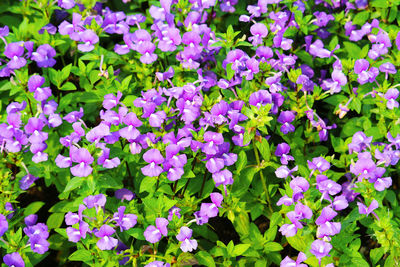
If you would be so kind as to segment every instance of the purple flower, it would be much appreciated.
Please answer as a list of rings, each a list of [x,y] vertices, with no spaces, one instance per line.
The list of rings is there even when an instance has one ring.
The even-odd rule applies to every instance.
[[[37,49],[36,52],[33,52],[31,58],[33,60],[37,62],[38,67],[45,68],[52,67],[56,64],[56,60],[52,57],[56,56],[56,52],[54,48],[48,44],[42,44],[44,45],[40,45]]]
[[[121,189],[120,189],[115,192],[115,196],[117,199],[121,199],[121,202],[125,201],[123,200],[131,201],[134,197],[135,199],[135,194],[131,191],[127,189],[123,188]]]
[[[99,231],[95,233],[95,237],[96,236],[101,238],[97,241],[97,247],[101,250],[111,250],[118,245],[118,240],[110,236],[113,235],[115,233],[115,229],[108,225],[102,225],[99,230]]]
[[[280,131],[284,134],[286,134],[290,132],[294,132],[295,128],[292,124],[290,124],[295,118],[295,114],[291,111],[282,111],[279,116],[277,120],[279,123],[283,124],[280,129]]]
[[[306,255],[302,252],[300,252],[297,257],[296,261],[293,260],[287,256],[281,261],[280,266],[281,267],[308,267],[306,266],[308,265],[304,264],[301,263],[307,259]]]
[[[376,209],[379,207],[379,203],[374,199],[371,203],[369,207],[366,207],[366,205],[360,202],[357,202],[358,207],[359,211],[360,214],[364,214],[368,216],[371,213]]]
[[[251,26],[250,31],[252,35],[253,36],[249,37],[249,41],[251,41],[253,46],[256,46],[263,43],[263,38],[265,38],[268,34],[268,30],[266,26],[264,24],[260,23],[256,23]]]
[[[25,267],[25,264],[22,258],[18,252],[14,252],[10,254],[6,254],[3,258],[3,262],[8,266],[21,267]]]
[[[161,261],[154,261],[150,263],[145,265],[144,267],[170,267],[170,264],[169,263],[165,263]]]
[[[174,215],[178,218],[181,218],[181,214],[180,213],[181,209],[175,206],[173,206],[173,207],[169,209],[168,214],[168,220],[170,221],[172,220]]]
[[[366,148],[369,147],[372,140],[372,135],[371,137],[367,137],[363,132],[359,131],[360,132],[356,132],[353,136],[352,141],[348,146],[350,155],[353,151],[357,152],[360,152]]]
[[[163,169],[158,165],[156,164],[161,164],[165,161],[159,150],[155,149],[151,149],[144,153],[143,158],[149,164],[142,168],[141,169],[143,175],[151,177],[156,177],[160,175],[163,171]]]
[[[140,57],[140,61],[145,64],[150,64],[157,60],[158,56],[155,54],[154,53],[156,47],[151,41],[147,41],[145,42],[144,42],[137,47],[138,52],[143,56]]]
[[[195,239],[191,239],[193,230],[185,226],[181,227],[178,235],[176,236],[177,240],[182,242],[180,247],[183,252],[192,252],[192,251],[197,249],[197,242]]]
[[[288,154],[290,151],[290,146],[286,143],[281,143],[279,144],[278,144],[276,149],[275,151],[275,155],[280,158],[281,163],[287,165],[289,160],[294,160],[294,158]]]
[[[314,21],[314,24],[320,27],[325,27],[328,23],[330,20],[334,20],[334,18],[331,14],[327,15],[325,12],[321,12],[317,11],[313,13],[316,18],[316,21]]]
[[[384,97],[387,101],[386,105],[388,109],[392,109],[397,108],[399,107],[399,103],[395,100],[397,99],[399,95],[399,91],[398,90],[394,88],[391,88],[385,93]]]
[[[97,212],[99,208],[103,208],[105,206],[106,200],[106,196],[103,194],[100,194],[96,195],[91,195],[83,199],[83,203],[90,209],[94,207],[95,207]]]
[[[78,164],[71,168],[71,172],[74,176],[81,177],[85,177],[89,176],[92,172],[92,168],[89,164],[93,163],[94,159],[86,148],[79,148],[79,149],[74,146],[71,146],[70,150],[71,160],[73,162],[79,163]]]
[[[7,63],[7,67],[12,70],[21,68],[26,65],[26,60],[23,56],[24,50],[24,42],[20,41],[20,42],[9,43],[5,48],[4,55],[8,58],[11,60]]]
[[[117,213],[114,213],[113,218],[114,219],[111,219],[116,221],[116,225],[120,227],[120,230],[121,232],[129,229],[135,226],[137,222],[137,216],[134,214],[124,214],[124,212],[126,208],[125,206],[120,206]]]
[[[26,190],[39,178],[32,175],[33,174],[28,174],[21,178],[19,184],[21,190]]]
[[[85,44],[78,44],[78,50],[82,52],[88,52],[93,50],[94,48],[94,44],[98,43],[99,42],[99,38],[94,31],[90,30],[86,30],[84,31],[79,33],[79,41],[83,42]]]
[[[332,207],[336,210],[342,210],[348,207],[348,201],[344,195],[340,195],[335,197],[332,203]]]
[[[307,160],[309,169],[313,170],[313,171],[317,170],[321,173],[324,172],[330,168],[330,163],[327,161],[322,157],[316,157],[318,158],[313,158],[312,162],[308,161]]]
[[[167,226],[169,222],[167,219],[163,218],[157,218],[156,221],[156,226],[151,225],[147,227],[145,231],[144,230],[144,235],[147,241],[151,243],[156,243],[160,241],[162,237],[163,236],[167,236],[168,232]]]
[[[290,186],[293,191],[293,195],[292,197],[294,201],[295,202],[304,197],[303,194],[305,192],[309,189],[310,186],[308,181],[305,178],[301,177],[296,177],[290,182]]]
[[[217,154],[218,150],[218,145],[224,144],[223,143],[224,141],[223,136],[221,133],[217,133],[208,131],[204,133],[204,141],[207,143],[202,147],[202,151],[206,154],[209,155],[213,155]]]
[[[74,7],[75,5],[75,1],[73,0],[58,0],[58,6],[63,8],[66,9],[70,9]]]
[[[34,75],[30,77],[28,81],[28,87],[29,91],[34,93],[34,98],[38,101],[43,101],[49,98],[52,94],[50,87],[40,87],[44,84],[45,80],[44,77],[38,75]]]
[[[120,100],[122,96],[122,94],[119,90],[117,93],[117,96],[114,96],[114,94],[108,94],[104,96],[103,105],[104,108],[108,110],[113,108],[117,106],[118,105]]]
[[[326,256],[330,256],[329,253],[332,248],[332,245],[321,240],[317,239],[311,245],[310,253],[311,252],[321,263],[321,259]]]
[[[8,229],[8,223],[6,217],[2,214],[0,214],[0,237],[4,235],[5,231],[6,233]]]

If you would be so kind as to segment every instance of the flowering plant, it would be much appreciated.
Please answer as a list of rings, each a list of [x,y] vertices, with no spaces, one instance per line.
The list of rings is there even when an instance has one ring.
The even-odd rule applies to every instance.
[[[398,1],[373,0],[323,1],[260,0],[256,1],[220,0],[101,1],[87,0],[8,0],[0,4],[0,195],[0,255],[5,266],[63,266],[75,261],[91,266],[218,266],[397,266],[400,261],[398,166],[400,156],[399,95],[400,37]]]

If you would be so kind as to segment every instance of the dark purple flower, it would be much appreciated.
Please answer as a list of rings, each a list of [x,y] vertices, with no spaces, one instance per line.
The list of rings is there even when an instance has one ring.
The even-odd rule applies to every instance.
[[[48,44],[42,44],[44,45],[40,45],[37,49],[36,52],[33,52],[31,58],[33,60],[37,62],[38,67],[45,68],[52,67],[56,64],[56,60],[52,57],[56,56],[56,52],[54,48]]]
[[[5,231],[6,233],[8,229],[8,223],[6,217],[2,214],[0,214],[0,237],[4,235]]]
[[[3,262],[8,266],[19,267],[25,267],[25,264],[22,258],[18,252],[14,252],[10,254],[6,254],[3,258]]]
[[[135,194],[131,191],[127,189],[123,188],[121,189],[120,189],[115,192],[115,196],[117,199],[121,199],[121,202],[125,201],[123,200],[131,201],[134,197],[135,199]]]
[[[22,190],[26,190],[39,178],[32,175],[33,174],[28,174],[21,178],[21,179],[19,183],[21,191]]]
[[[181,214],[180,213],[181,209],[175,206],[173,206],[173,207],[169,209],[168,214],[168,220],[170,221],[172,220],[174,215],[178,218],[181,218]]]

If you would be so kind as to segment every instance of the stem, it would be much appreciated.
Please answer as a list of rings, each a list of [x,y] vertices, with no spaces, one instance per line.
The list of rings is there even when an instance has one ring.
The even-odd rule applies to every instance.
[[[202,183],[201,188],[199,194],[199,198],[203,197],[202,196],[202,195],[204,188],[206,180],[207,174],[207,170],[205,170]]]
[[[263,188],[267,199],[268,207],[271,213],[273,212],[273,210],[271,206],[271,202],[269,192],[267,188],[266,182],[263,173],[261,169],[260,172],[260,176]],[[257,148],[256,147],[254,139],[253,140],[253,146],[255,157],[256,157],[257,165],[260,166],[260,160]]]

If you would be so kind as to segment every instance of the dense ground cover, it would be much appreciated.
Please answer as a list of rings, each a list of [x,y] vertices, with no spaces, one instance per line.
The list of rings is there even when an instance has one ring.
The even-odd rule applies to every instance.
[[[265,0],[253,1],[223,0],[100,1],[90,0],[9,0],[0,2],[0,176],[0,256],[6,266],[112,266],[121,265],[144,266],[397,266],[400,261],[399,197],[400,121],[399,103],[400,25],[399,1],[320,1]]]

